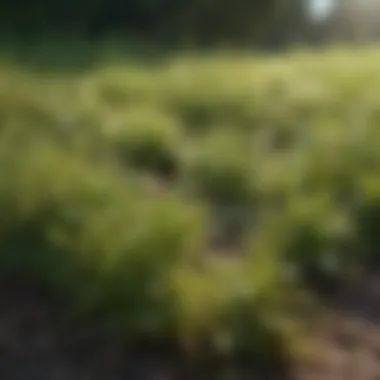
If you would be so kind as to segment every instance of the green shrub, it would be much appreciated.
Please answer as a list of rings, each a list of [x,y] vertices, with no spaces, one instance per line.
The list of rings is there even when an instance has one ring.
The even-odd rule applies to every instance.
[[[125,183],[107,168],[94,167],[75,157],[51,148],[39,146],[24,152],[22,159],[14,156],[2,161],[2,171],[10,174],[6,181],[1,182],[1,201],[10,211],[2,217],[1,264],[3,275],[22,274],[29,276],[51,288],[68,295],[74,301],[72,312],[88,315],[100,315],[128,333],[145,334],[160,332],[174,324],[174,318],[170,313],[173,307],[170,273],[178,265],[194,260],[193,255],[202,250],[201,216],[197,209],[170,195],[153,198],[151,193],[140,183]]]
[[[174,167],[178,164],[177,159],[177,155],[181,145],[181,128],[177,120],[154,109],[149,107],[138,107],[126,111],[125,115],[120,120],[119,125],[115,125],[114,130],[108,130],[106,131],[116,154],[122,163],[135,167],[141,170],[147,169],[159,173],[167,166],[171,165]]]
[[[245,141],[245,136],[221,130],[214,133],[210,133],[205,137],[195,140],[195,142],[189,146],[188,150],[184,155],[184,179],[188,187],[195,193],[217,204],[221,203],[232,204],[251,204],[254,200],[254,182],[253,171],[255,162],[252,153],[249,149],[249,141]]]
[[[175,63],[162,73],[166,83],[162,85],[164,91],[162,95],[165,106],[172,112],[180,117],[190,133],[206,133],[217,128],[220,123],[234,130],[254,130],[257,126],[257,107],[254,89],[254,73],[248,72],[246,62],[230,61],[206,60],[201,59],[187,62],[183,60]]]
[[[342,275],[344,276],[349,257],[345,254],[344,250],[347,246],[351,232],[350,219],[344,214],[344,210],[339,208],[335,209],[324,196],[315,196],[313,197],[296,200],[292,206],[292,213],[295,219],[291,217],[287,222],[292,225],[293,232],[290,232],[289,237],[288,255],[290,259],[294,261],[302,277],[307,280],[320,281],[324,276],[334,278],[338,278]]]
[[[285,371],[283,360],[291,356],[301,340],[300,336],[301,326],[297,321],[297,316],[291,313],[295,310],[295,306],[301,299],[285,277],[283,269],[273,252],[266,250],[262,244],[260,252],[255,252],[255,256],[249,256],[245,259],[234,258],[210,260],[202,272],[185,269],[180,270],[176,277],[176,286],[179,296],[179,319],[181,336],[189,350],[199,351],[199,344],[207,342],[209,350],[227,359],[246,357],[255,368],[265,370],[276,365],[279,371]],[[260,247],[256,244],[254,248]]]
[[[380,180],[377,173],[370,173],[370,172],[361,178],[357,185],[358,190],[356,203],[352,206],[353,214],[353,218],[356,228],[357,248],[361,253],[361,257],[357,259],[358,263],[372,268],[376,268],[378,264],[379,232],[380,215],[379,190]]]
[[[131,105],[148,103],[153,104],[159,99],[160,79],[154,69],[146,70],[136,67],[121,65],[112,65],[104,66],[104,65],[93,72],[84,82],[82,86],[82,92],[83,100],[89,104],[95,105],[98,107],[104,107],[111,110],[119,110]]]
[[[297,54],[275,59],[183,58],[155,68],[108,65],[77,76],[45,76],[4,66],[0,71],[0,200],[3,211],[0,220],[0,274],[29,276],[70,297],[73,315],[99,316],[125,333],[140,336],[178,336],[183,345],[202,351],[203,347],[232,356],[243,351],[265,363],[274,344],[288,328],[288,313],[299,291],[291,285],[303,286],[311,280],[326,283],[331,279],[349,279],[352,268],[367,268],[378,261],[379,204],[379,96],[378,53],[367,52],[361,56],[338,51],[319,55]],[[241,210],[258,220],[243,245],[245,257],[236,262],[229,258],[209,259],[210,221],[207,215],[213,209],[222,210],[216,221],[222,222],[226,210]],[[144,180],[146,172],[161,174],[167,164],[175,167],[178,174],[170,187],[157,194]],[[115,156],[123,165],[123,174],[115,166]],[[227,229],[236,235],[232,222]],[[254,248],[247,249],[252,240]]]

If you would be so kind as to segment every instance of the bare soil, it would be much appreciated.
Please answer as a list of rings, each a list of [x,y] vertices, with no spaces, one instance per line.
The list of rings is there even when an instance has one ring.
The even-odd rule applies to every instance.
[[[118,380],[126,379],[145,380],[222,380],[226,379],[247,380],[287,379],[306,380],[380,380],[380,275],[369,275],[366,280],[352,288],[336,296],[325,299],[325,304],[331,313],[327,319],[310,331],[312,343],[316,348],[319,355],[313,363],[293,364],[293,376],[284,373],[258,375],[254,368],[243,364],[234,367],[234,375],[226,378],[226,363],[213,362],[209,360],[193,362],[166,347],[156,347],[140,346],[132,350],[127,348],[119,337],[106,334],[94,323],[70,326],[59,317],[64,313],[61,305],[42,291],[26,283],[0,283],[0,379],[5,380]]]
[[[313,343],[319,353],[318,360],[312,364],[298,366],[296,373],[298,380],[380,380],[380,274],[369,275],[369,276],[360,283],[336,296],[325,300],[326,305],[330,311],[330,316],[322,325],[315,329],[313,336]]]
[[[179,380],[269,379],[274,380],[278,378],[271,373],[272,369],[260,377],[250,363],[225,363],[215,359],[199,357],[195,360],[184,355],[178,350],[169,345],[156,346],[144,344],[127,347],[125,339],[104,330],[94,322],[80,323],[74,326],[61,316],[65,314],[61,301],[54,299],[41,289],[36,289],[35,285],[14,281],[0,282],[0,380]],[[233,377],[226,377],[231,370],[235,371]],[[288,379],[284,372],[283,379]]]

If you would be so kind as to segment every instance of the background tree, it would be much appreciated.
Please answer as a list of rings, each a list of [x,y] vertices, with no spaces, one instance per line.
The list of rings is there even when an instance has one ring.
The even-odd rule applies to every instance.
[[[111,35],[174,43],[192,42],[198,45],[212,45],[216,43],[230,43],[236,45],[249,45],[268,38],[276,32],[283,36],[284,27],[289,38],[300,32],[296,29],[303,23],[306,0],[258,0],[254,1],[238,0],[81,0],[20,0],[16,3],[12,0],[3,0],[0,5],[0,22],[2,30],[23,37],[51,34],[82,36],[97,39]]]
[[[331,33],[333,38],[338,41],[355,42],[366,42],[378,40],[380,37],[380,29],[378,16],[380,9],[380,0],[368,0],[364,1],[354,0],[336,0],[337,5],[331,19]]]

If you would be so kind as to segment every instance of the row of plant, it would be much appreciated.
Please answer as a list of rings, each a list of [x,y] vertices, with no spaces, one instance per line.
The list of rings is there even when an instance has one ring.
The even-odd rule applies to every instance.
[[[333,282],[348,282],[363,268],[376,265],[380,212],[379,139],[378,123],[380,102],[376,92],[380,87],[380,76],[377,71],[378,52],[369,51],[358,57],[345,51],[313,55],[301,53],[275,60],[245,57],[180,58],[150,69],[108,64],[79,75],[45,74],[3,66],[0,72],[0,201],[3,207],[1,219],[1,274],[29,276],[70,300],[70,318],[82,318],[95,315],[130,339],[175,337],[176,344],[199,353],[205,348],[223,355],[246,352],[261,362],[273,362],[280,341],[285,338],[290,352],[298,347],[295,307],[306,300],[300,293],[305,284],[332,286]],[[215,228],[224,235],[242,232],[239,243],[229,247],[229,255],[221,257],[211,239]],[[157,191],[152,182],[164,183],[164,191]]]

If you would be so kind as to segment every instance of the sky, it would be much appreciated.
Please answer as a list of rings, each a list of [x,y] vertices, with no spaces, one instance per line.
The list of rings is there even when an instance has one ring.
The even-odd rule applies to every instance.
[[[315,19],[322,19],[326,17],[332,10],[334,6],[334,0],[310,0],[310,8],[312,16]]]

